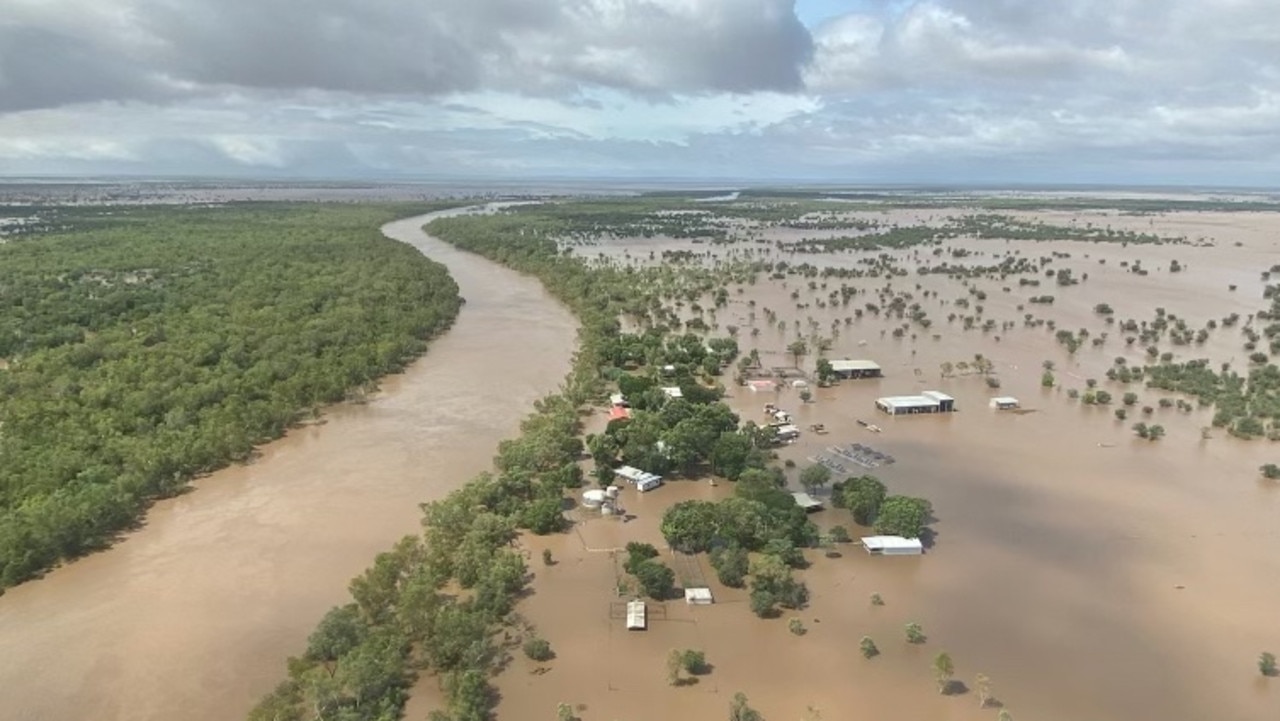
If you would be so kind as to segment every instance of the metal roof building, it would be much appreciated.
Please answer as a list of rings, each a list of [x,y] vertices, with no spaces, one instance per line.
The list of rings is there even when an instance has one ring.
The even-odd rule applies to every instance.
[[[809,494],[804,492],[793,492],[792,495],[797,505],[802,508],[807,512],[811,512],[823,509],[823,503],[813,497]]]
[[[936,391],[925,391],[919,395],[905,396],[892,396],[879,398],[876,402],[877,408],[891,415],[927,413],[941,413],[954,411],[954,398],[946,394]]]
[[[873,361],[865,360],[838,359],[829,361],[833,371],[838,377],[847,379],[856,378],[865,378],[882,377],[881,367]]]
[[[662,485],[662,477],[656,474],[646,472],[631,466],[622,466],[614,470],[615,476],[622,478],[636,487],[639,491],[644,492]]]
[[[639,600],[634,600],[627,603],[626,612],[626,628],[629,630],[645,630],[647,627],[647,611],[645,603]]]
[[[877,555],[921,555],[923,551],[923,545],[919,539],[910,539],[898,536],[873,536],[860,538],[863,548],[870,554]]]

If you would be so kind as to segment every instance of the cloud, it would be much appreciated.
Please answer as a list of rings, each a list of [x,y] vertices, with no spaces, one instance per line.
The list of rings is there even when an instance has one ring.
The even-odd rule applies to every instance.
[[[157,100],[180,89],[188,94],[215,93],[229,88],[292,91],[315,89],[364,94],[398,94],[429,97],[456,92],[490,90],[521,94],[567,96],[594,86],[651,95],[797,90],[812,48],[808,30],[794,17],[791,0],[392,0],[210,0],[8,0],[18,11],[0,29],[0,110],[42,108],[95,100]],[[81,15],[106,19],[105,25],[76,21]]]
[[[342,175],[553,175],[806,177],[855,180],[1014,179],[1271,182],[1280,156],[1280,16],[1271,0],[1060,0],[1051,9],[1029,0],[307,0],[0,0],[0,172],[280,173]]]

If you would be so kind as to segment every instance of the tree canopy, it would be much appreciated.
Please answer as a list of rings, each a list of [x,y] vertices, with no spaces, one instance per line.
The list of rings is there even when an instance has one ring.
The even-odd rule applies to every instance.
[[[150,500],[179,492],[193,476],[248,457],[254,446],[277,437],[317,407],[340,400],[401,368],[452,322],[462,301],[445,268],[377,231],[381,223],[421,207],[264,204],[204,208],[114,208],[110,216],[75,222],[55,233],[27,235],[0,245],[0,357],[8,361],[0,380],[0,588],[25,580],[59,562],[103,545],[140,517]]]

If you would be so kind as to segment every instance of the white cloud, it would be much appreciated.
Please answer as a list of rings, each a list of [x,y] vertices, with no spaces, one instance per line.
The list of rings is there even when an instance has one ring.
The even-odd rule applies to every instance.
[[[344,174],[595,174],[920,179],[1271,182],[1280,156],[1280,16],[1271,0],[1062,0],[1051,7],[1031,0],[862,0],[856,4],[823,1],[809,10],[822,21],[810,30],[798,24],[791,0],[313,0],[302,13],[294,0],[0,0],[0,172],[270,172]]]

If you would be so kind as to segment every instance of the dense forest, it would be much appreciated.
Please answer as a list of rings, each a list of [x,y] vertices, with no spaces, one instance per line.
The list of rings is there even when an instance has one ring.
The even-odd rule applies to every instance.
[[[178,492],[195,476],[248,457],[256,444],[275,438],[316,409],[401,368],[454,320],[462,301],[446,268],[378,232],[380,223],[431,208],[403,205],[235,204],[227,206],[117,208],[65,215],[57,233],[14,236],[0,250],[0,459],[0,588],[31,578],[59,562],[103,545],[138,520],[151,500]]]

